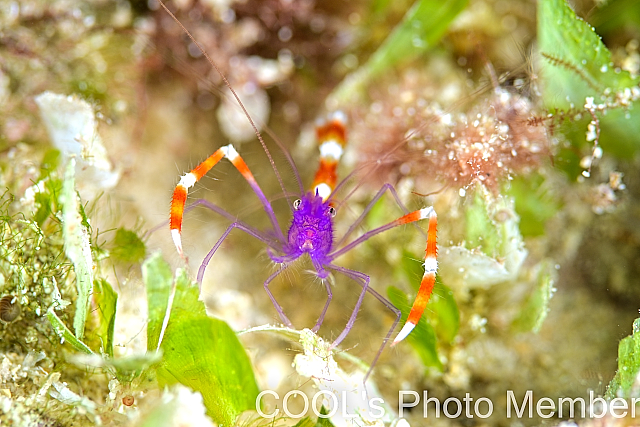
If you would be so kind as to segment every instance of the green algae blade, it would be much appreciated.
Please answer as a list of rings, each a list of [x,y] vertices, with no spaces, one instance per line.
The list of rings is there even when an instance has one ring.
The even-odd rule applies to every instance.
[[[118,228],[113,243],[113,247],[110,251],[110,255],[117,260],[130,263],[139,263],[145,258],[146,250],[144,243],[135,232],[124,228]]]
[[[637,385],[637,377],[640,370],[640,317],[633,322],[633,331],[632,335],[624,338],[620,341],[618,351],[618,370],[607,388],[605,395],[606,399],[612,399],[618,397],[627,398],[640,397],[640,391]]]
[[[67,342],[72,345],[75,349],[79,351],[90,355],[94,354],[92,350],[72,333],[55,313],[52,306],[47,312],[47,317],[51,324],[56,334],[63,340]]]
[[[545,104],[549,110],[580,111],[584,109],[587,98],[594,98],[594,105],[602,105],[606,115],[598,113],[601,130],[600,144],[604,150],[622,158],[632,156],[640,147],[640,109],[633,107],[638,95],[639,78],[634,78],[626,71],[616,67],[613,62],[611,53],[603,43],[600,37],[590,25],[578,17],[564,0],[543,0],[538,3],[538,36],[542,67],[541,69],[543,96]],[[575,144],[586,144],[584,134],[569,136]]]
[[[100,322],[96,333],[102,341],[103,353],[112,358],[113,358],[113,340],[115,324],[115,320],[118,296],[117,294],[106,280],[99,279],[94,282],[94,291],[93,295],[98,311],[98,315]]]
[[[89,307],[89,300],[93,287],[93,270],[94,266],[91,251],[89,234],[87,229],[83,224],[83,218],[80,214],[80,205],[78,196],[75,189],[75,159],[71,158],[67,165],[62,192],[62,202],[64,245],[67,257],[73,262],[76,278],[77,297],[73,324],[76,336],[80,341],[83,337],[85,324]]]
[[[568,108],[570,102],[581,108],[586,97],[604,93],[606,89],[614,91],[639,84],[638,80],[633,78],[626,72],[614,68],[610,51],[605,47],[600,37],[590,25],[578,17],[564,0],[541,0],[538,6],[538,35],[541,55],[546,61],[544,94],[547,101],[552,99]],[[562,94],[565,98],[561,100],[558,94]]]
[[[514,326],[517,331],[532,331],[538,334],[550,309],[549,304],[556,290],[555,285],[557,277],[557,272],[551,260],[545,260],[536,265],[533,270],[536,274],[533,290],[525,302],[520,314],[514,321]]]
[[[174,282],[169,266],[164,262],[159,254],[155,254],[143,264],[143,276],[146,287],[149,310],[149,319],[147,335],[148,350],[152,351],[159,347],[163,354],[163,359],[157,369],[157,379],[161,387],[172,384],[179,383],[201,393],[209,415],[220,425],[230,426],[241,412],[255,408],[255,402],[259,391],[255,379],[249,358],[234,332],[224,321],[208,317],[203,303],[198,300],[199,294],[198,286],[190,281],[184,270],[178,269],[175,279],[175,292],[168,322],[164,319]],[[164,323],[167,329],[162,332]]]
[[[328,100],[328,104],[347,105],[363,94],[365,89],[373,79],[402,62],[409,62],[415,59],[433,47],[440,39],[458,14],[467,6],[468,0],[417,0],[407,12],[402,20],[363,66],[350,75],[333,91]]]

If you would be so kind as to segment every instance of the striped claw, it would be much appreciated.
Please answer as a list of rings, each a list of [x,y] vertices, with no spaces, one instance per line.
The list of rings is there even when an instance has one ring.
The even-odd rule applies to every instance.
[[[432,294],[435,284],[437,268],[437,249],[436,245],[437,223],[437,216],[435,212],[432,208],[426,208],[421,210],[422,214],[428,215],[429,221],[427,236],[427,244],[424,263],[425,272],[422,279],[418,294],[414,302],[407,320],[405,324],[392,343],[392,347],[407,337],[418,323]],[[426,209],[431,209],[428,213]]]

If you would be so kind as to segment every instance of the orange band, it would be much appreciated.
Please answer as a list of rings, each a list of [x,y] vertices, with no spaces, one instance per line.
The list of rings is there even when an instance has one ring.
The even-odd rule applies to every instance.
[[[190,172],[193,173],[197,180],[199,180],[220,161],[224,157],[224,153],[221,148],[219,149]]]
[[[187,197],[187,189],[181,185],[177,185],[174,191],[171,204],[170,215],[170,229],[172,230],[176,229],[180,231],[181,229],[183,212]]]

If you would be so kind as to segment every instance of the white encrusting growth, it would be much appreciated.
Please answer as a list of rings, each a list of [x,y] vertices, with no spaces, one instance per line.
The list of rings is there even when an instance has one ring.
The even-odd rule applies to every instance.
[[[239,155],[238,153],[232,144],[229,144],[229,145],[222,147],[223,152],[226,157],[227,157],[229,161],[233,162]]]
[[[323,201],[327,200],[327,199],[330,195],[332,191],[331,187],[325,183],[321,183],[316,186],[314,190],[317,195],[321,197]]]
[[[320,145],[319,149],[322,158],[331,158],[337,161],[340,159],[343,153],[343,149],[341,145],[337,141],[333,140],[328,140]]]
[[[197,181],[196,177],[193,173],[189,172],[181,177],[179,182],[178,185],[183,187],[186,189],[193,187]]]

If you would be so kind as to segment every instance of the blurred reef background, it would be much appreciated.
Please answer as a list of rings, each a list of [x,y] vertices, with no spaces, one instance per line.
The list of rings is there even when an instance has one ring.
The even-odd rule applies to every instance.
[[[289,193],[284,196],[264,151],[221,78],[186,34],[155,1],[0,0],[0,426],[150,425],[349,425],[339,417],[318,421],[316,417],[263,419],[254,403],[260,390],[316,392],[334,383],[356,390],[394,320],[393,313],[368,294],[350,335],[332,355],[322,353],[345,326],[361,288],[340,275],[334,279],[334,298],[317,337],[301,330],[315,325],[327,292],[304,259],[270,287],[298,331],[285,331],[261,284],[275,269],[262,243],[242,233],[231,233],[208,266],[200,292],[193,282],[200,263],[230,222],[201,207],[184,215],[183,240],[187,262],[176,253],[167,226],[170,197],[180,176],[222,146],[233,142],[253,172],[285,228],[291,219],[286,197],[296,191],[294,174],[279,145],[290,153],[307,188],[318,165],[313,121],[339,109],[348,117],[348,147],[338,173],[350,178],[335,197],[337,237],[345,233],[384,184],[392,184],[409,210],[433,205],[438,213],[439,279],[423,320],[406,342],[383,352],[367,385],[390,406],[386,418],[374,421],[362,414],[355,422],[374,425],[559,425],[570,417],[508,419],[506,391],[511,389],[520,400],[529,389],[535,398],[640,398],[640,324],[634,327],[640,305],[640,79],[640,6],[635,1],[487,0],[316,1],[312,0],[179,0],[166,4],[221,69],[261,130]],[[364,243],[335,262],[371,276],[371,286],[407,314],[422,276],[425,236],[409,225],[393,229]],[[222,161],[189,193],[189,200],[206,199],[259,229],[271,225],[254,193],[231,165]],[[424,419],[421,404],[397,420],[398,390],[428,391],[430,398],[488,397],[495,405],[491,417]],[[402,209],[386,194],[356,229],[356,236],[403,215]],[[314,345],[331,369],[334,355],[340,366],[324,378],[314,370]],[[632,418],[577,419],[577,425],[635,425]],[[267,396],[261,409],[269,414],[279,405]]]

